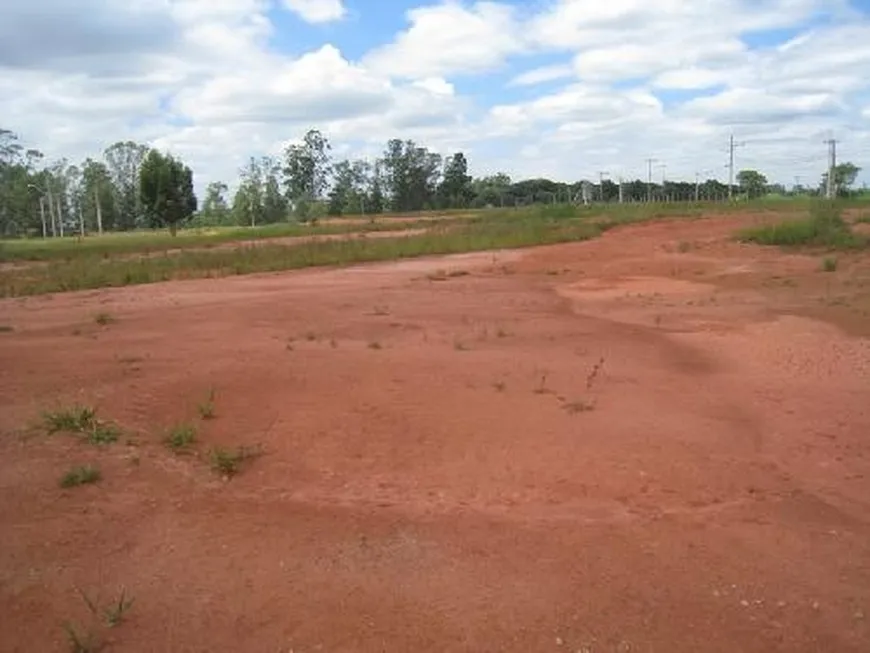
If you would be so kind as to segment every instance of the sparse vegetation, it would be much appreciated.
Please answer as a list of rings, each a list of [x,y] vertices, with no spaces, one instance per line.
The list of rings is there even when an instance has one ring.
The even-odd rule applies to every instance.
[[[106,312],[101,312],[94,315],[94,320],[98,325],[103,326],[109,325],[115,321],[114,317],[110,314]]]
[[[210,450],[209,455],[211,466],[214,471],[224,477],[232,477],[239,473],[243,464],[247,461],[260,455],[261,451],[257,448],[241,446],[232,451],[221,447],[216,447]]]
[[[838,259],[834,257],[826,257],[822,263],[822,267],[823,271],[828,272],[836,272],[838,265]]]
[[[114,443],[120,438],[121,430],[113,423],[104,421],[97,418],[94,407],[75,405],[70,407],[43,412],[43,421],[49,434],[61,432],[66,432],[80,435],[93,445],[104,445]]]
[[[197,434],[196,427],[188,423],[184,423],[174,426],[168,433],[164,441],[166,445],[176,453],[185,452],[195,442]]]
[[[198,409],[200,416],[203,420],[208,420],[212,419],[216,416],[215,397],[215,392],[214,388],[211,388],[206,400],[198,405]]]
[[[75,466],[67,471],[60,480],[60,486],[63,488],[70,488],[88,484],[92,484],[101,480],[101,471],[96,467],[91,465]]]
[[[746,229],[739,233],[740,240],[765,245],[790,246],[813,246],[831,249],[853,249],[868,245],[868,239],[852,232],[851,228],[843,219],[837,207],[830,203],[821,202],[812,206],[808,217],[796,220],[792,219],[768,225]]]
[[[121,623],[127,613],[133,606],[133,599],[127,596],[126,589],[122,587],[118,599],[101,611],[96,601],[92,600],[83,590],[76,588],[90,615],[90,625],[86,626],[70,621],[63,622],[63,628],[67,638],[68,648],[71,653],[96,653],[104,648],[104,643],[99,632],[100,620],[106,628],[113,628]]]
[[[122,588],[118,599],[109,606],[104,612],[106,622],[109,627],[114,627],[120,624],[126,614],[132,607],[134,599],[127,597],[126,588]]]

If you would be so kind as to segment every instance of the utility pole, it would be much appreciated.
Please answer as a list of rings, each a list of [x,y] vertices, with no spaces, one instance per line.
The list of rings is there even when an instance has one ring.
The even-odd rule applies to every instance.
[[[647,201],[652,203],[652,164],[658,160],[653,158],[647,158],[648,170],[647,195]]]
[[[57,214],[59,226],[59,230],[60,236],[62,239],[64,236],[64,232],[63,211],[60,197],[56,198]]]
[[[619,203],[622,204],[624,200],[623,187],[623,179],[621,176],[619,179]]]
[[[85,234],[85,229],[84,222],[82,206],[80,201],[78,208],[79,217],[80,235],[81,238],[84,238]]]
[[[696,172],[695,176],[696,180],[695,185],[695,203],[699,202],[700,180],[700,173]]]
[[[836,148],[837,140],[832,138],[824,142],[826,142],[829,146],[829,170],[828,168],[826,195],[828,199],[834,199],[836,194],[835,174],[836,162]]]
[[[735,148],[744,146],[746,142],[735,143],[733,133],[730,137],[729,146],[729,179],[728,198],[730,202],[733,198],[734,174],[734,158]]]

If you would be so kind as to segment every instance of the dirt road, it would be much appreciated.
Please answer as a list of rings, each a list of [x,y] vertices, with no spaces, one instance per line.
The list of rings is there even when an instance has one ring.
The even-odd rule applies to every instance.
[[[107,604],[123,585],[136,601],[117,627],[99,631],[109,651],[308,652],[407,651],[738,652],[870,651],[870,261],[866,255],[841,256],[836,273],[820,272],[820,258],[734,244],[729,235],[747,219],[733,217],[628,226],[583,243],[514,252],[484,253],[352,268],[173,283],[0,302],[0,323],[14,330],[0,334],[0,651],[69,651],[62,622],[89,623],[78,587]],[[128,434],[110,448],[96,449],[65,435],[47,436],[32,427],[44,407],[77,401],[94,404]],[[228,482],[211,472],[204,452],[215,446],[261,445],[263,453]],[[168,428],[187,419],[200,429],[196,455],[174,455],[160,443]],[[61,490],[57,480],[71,464],[98,463],[105,478],[97,485]],[[201,422],[196,407],[215,388],[216,418]],[[116,319],[103,327],[93,321],[98,311]]]

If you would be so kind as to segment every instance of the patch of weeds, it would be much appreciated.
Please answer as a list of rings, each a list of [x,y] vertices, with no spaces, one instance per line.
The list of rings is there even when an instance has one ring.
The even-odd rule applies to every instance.
[[[96,420],[96,412],[94,408],[86,406],[75,405],[67,408],[60,408],[54,411],[45,411],[43,414],[43,420],[49,433],[52,434],[59,432],[79,432],[84,431],[91,427]]]
[[[855,221],[855,223],[861,223],[870,224],[870,213],[868,213],[858,217]]]
[[[595,405],[593,401],[580,399],[569,403],[564,404],[563,408],[570,414],[573,415],[581,413],[593,411],[595,409]]]
[[[383,349],[383,347],[379,341],[373,341],[368,344],[368,348],[374,350],[379,350]]]
[[[184,423],[175,426],[169,432],[164,440],[165,445],[177,453],[182,452],[186,450],[195,442],[197,433],[194,425],[188,423]]]
[[[115,318],[110,314],[106,312],[100,312],[95,315],[94,318],[95,323],[101,326],[105,326],[115,322]]]
[[[121,589],[119,598],[106,608],[101,611],[96,601],[92,600],[83,590],[76,588],[91,616],[91,626],[85,626],[69,621],[63,623],[63,628],[67,638],[68,648],[71,653],[96,653],[104,648],[104,643],[98,630],[101,620],[106,628],[113,628],[122,622],[126,614],[133,607],[133,599],[128,597],[125,588]]]
[[[224,477],[232,477],[239,473],[243,464],[247,461],[261,455],[261,450],[257,447],[249,447],[241,446],[234,450],[231,450],[220,447],[216,447],[210,450],[209,457],[212,469],[217,473]]]
[[[819,203],[812,207],[809,217],[796,220],[788,220],[777,223],[742,230],[738,235],[740,241],[766,245],[789,246],[815,246],[833,249],[852,249],[866,246],[870,241],[861,235],[853,233],[850,227],[843,219],[838,208],[830,203]]]
[[[9,333],[14,332],[14,327],[13,327],[9,325],[0,325],[0,333]]]
[[[91,465],[75,466],[67,471],[60,480],[60,486],[63,488],[70,488],[88,484],[96,483],[102,478],[100,470],[96,467]]]
[[[838,262],[837,258],[833,257],[826,257],[822,263],[822,267],[823,271],[828,272],[835,272],[838,267]]]
[[[206,400],[198,405],[198,412],[202,420],[209,420],[215,418],[216,414],[215,399],[215,391],[212,387]]]

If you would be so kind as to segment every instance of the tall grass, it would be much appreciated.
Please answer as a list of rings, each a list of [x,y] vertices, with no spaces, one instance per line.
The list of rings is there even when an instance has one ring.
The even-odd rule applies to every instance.
[[[738,235],[740,240],[763,245],[787,246],[812,246],[833,249],[848,249],[864,247],[869,243],[867,238],[853,232],[850,227],[843,219],[837,206],[828,202],[818,202],[811,207],[809,217],[787,220],[767,225],[742,230]]]

